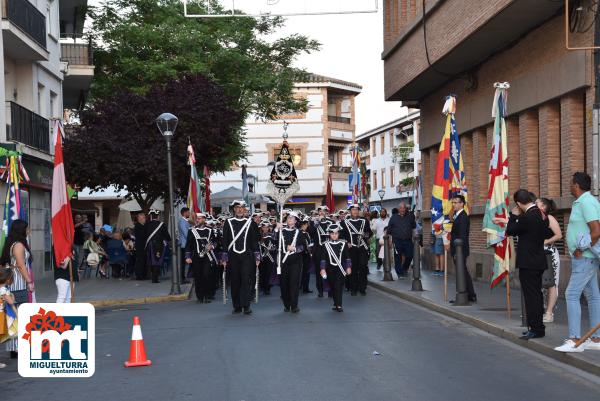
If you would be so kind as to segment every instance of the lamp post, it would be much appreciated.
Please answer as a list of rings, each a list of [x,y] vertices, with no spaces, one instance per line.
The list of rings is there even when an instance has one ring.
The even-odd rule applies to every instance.
[[[380,206],[382,209],[382,202],[385,195],[385,191],[384,189],[380,189],[379,191],[378,189],[378,194],[380,198]]]
[[[167,162],[168,174],[169,194],[168,198],[169,210],[169,227],[171,232],[172,244],[171,271],[171,286],[170,295],[176,295],[181,294],[179,266],[176,255],[178,254],[177,249],[175,217],[175,213],[173,201],[173,180],[171,150],[171,142],[178,123],[178,118],[170,113],[162,113],[156,120],[157,127],[165,139],[167,147]]]

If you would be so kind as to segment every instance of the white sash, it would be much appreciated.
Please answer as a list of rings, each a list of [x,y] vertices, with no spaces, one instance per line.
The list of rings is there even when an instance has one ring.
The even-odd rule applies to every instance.
[[[296,229],[291,246],[294,247],[296,247],[295,246],[299,232],[299,231],[300,230]],[[285,263],[289,255],[290,255],[295,252],[288,252],[286,249],[285,255],[282,261],[282,263]],[[285,248],[285,237],[283,237],[283,245]],[[283,236],[283,228],[279,234]]]
[[[329,242],[327,242],[324,244],[328,252],[329,256],[330,262],[338,267],[344,276],[346,276],[347,275],[345,270],[344,270],[342,266],[341,255],[343,254],[343,250],[345,246],[345,243],[342,243],[342,245],[340,257],[337,256],[334,251]]]
[[[155,229],[147,239],[145,247],[147,248],[147,247],[149,243],[153,237],[163,225],[163,224],[164,223],[160,222],[156,229]]]
[[[361,227],[360,231],[351,223],[349,218],[349,220],[345,222],[345,224],[351,232],[350,235],[350,241],[353,246],[364,246],[368,248],[363,238],[364,233],[365,221],[365,220],[360,219],[362,224]],[[353,238],[352,236],[352,232],[355,234],[360,236],[360,244],[354,244]]]
[[[234,246],[237,240],[238,240],[242,233],[245,233],[245,237],[246,237],[248,229],[252,220],[248,217],[246,222],[238,233],[234,235],[234,237],[232,241],[228,246],[228,250],[231,250],[233,246],[233,248],[234,252],[239,253],[244,253],[246,249],[246,244],[244,240],[244,249],[240,252],[237,251]],[[233,226],[230,219],[228,221],[232,234],[234,234],[234,231]]]

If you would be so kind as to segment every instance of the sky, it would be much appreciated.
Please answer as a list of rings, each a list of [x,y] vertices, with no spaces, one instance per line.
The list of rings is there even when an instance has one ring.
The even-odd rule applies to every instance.
[[[400,102],[385,102],[384,97],[383,62],[380,57],[383,50],[383,0],[379,0],[379,13],[287,17],[286,25],[276,36],[281,36],[296,33],[303,34],[321,43],[320,51],[307,55],[303,55],[296,61],[296,66],[314,73],[356,83],[363,87],[362,93],[357,96],[355,105],[356,121],[356,136],[407,114],[406,108],[402,108]],[[362,10],[373,9],[375,0],[235,0],[236,9],[246,5],[264,7],[264,3],[279,3],[280,11],[319,11],[324,9],[331,10]],[[99,5],[101,0],[90,0],[89,5]],[[221,0],[225,2],[232,0]]]

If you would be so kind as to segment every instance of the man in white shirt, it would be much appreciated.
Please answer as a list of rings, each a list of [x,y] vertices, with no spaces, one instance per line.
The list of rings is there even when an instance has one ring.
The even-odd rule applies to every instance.
[[[380,247],[379,241],[383,236],[385,227],[387,227],[390,219],[387,214],[387,210],[383,207],[380,212],[379,217],[373,220],[373,225],[372,230],[376,236],[376,254],[379,255]],[[380,270],[383,263],[383,259],[377,257],[377,269]]]

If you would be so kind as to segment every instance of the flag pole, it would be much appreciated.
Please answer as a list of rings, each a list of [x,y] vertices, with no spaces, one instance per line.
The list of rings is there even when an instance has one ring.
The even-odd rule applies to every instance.
[[[447,275],[447,250],[444,250],[444,301],[447,302],[448,302],[447,288],[448,284]]]
[[[74,303],[74,297],[75,299],[74,292],[74,276],[72,264],[72,259],[69,258],[68,265],[69,273],[70,289],[71,293],[70,302],[73,303]]]
[[[510,272],[507,273],[506,282],[506,292],[507,312],[507,316],[510,321],[511,317],[511,312],[510,283]]]

